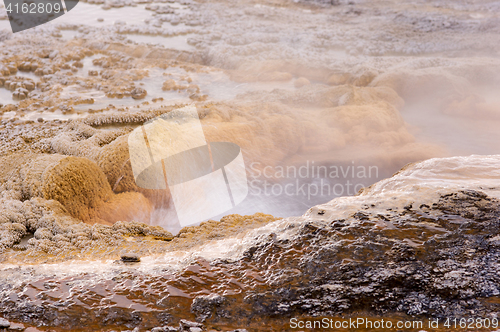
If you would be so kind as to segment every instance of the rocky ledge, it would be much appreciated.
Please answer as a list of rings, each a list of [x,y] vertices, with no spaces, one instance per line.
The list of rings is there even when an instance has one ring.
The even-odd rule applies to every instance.
[[[20,267],[4,270],[2,275],[11,277],[1,286],[0,307],[4,317],[29,324],[50,326],[56,329],[92,327],[108,331],[114,328],[159,331],[190,331],[245,328],[256,331],[270,328],[287,329],[291,317],[331,317],[365,315],[388,317],[399,315],[423,319],[438,317],[455,317],[496,318],[500,296],[500,201],[498,197],[498,172],[490,169],[498,160],[497,156],[481,157],[476,156],[432,160],[407,167],[392,178],[379,182],[356,197],[338,198],[325,205],[312,208],[302,217],[282,219],[265,223],[244,235],[234,233],[219,237],[216,229],[192,233],[205,236],[197,245],[205,245],[204,250],[176,247],[189,256],[179,268],[172,268],[172,262],[163,265],[146,259],[131,265],[123,264],[109,270],[58,275]],[[238,249],[230,253],[219,250],[214,258],[214,250],[236,239]],[[430,171],[444,178],[434,183],[440,189],[434,189]],[[473,180],[467,189],[462,183]],[[180,252],[172,247],[164,252]]]

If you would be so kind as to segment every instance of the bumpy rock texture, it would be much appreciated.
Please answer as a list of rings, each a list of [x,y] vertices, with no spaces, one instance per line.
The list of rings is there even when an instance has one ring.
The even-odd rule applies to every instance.
[[[286,330],[289,317],[374,314],[385,317],[400,313],[415,317],[493,317],[499,311],[499,183],[488,181],[498,179],[498,158],[484,155],[498,153],[500,21],[497,1],[386,1],[338,0],[183,1],[140,4],[128,0],[80,2],[91,10],[121,7],[121,12],[132,9],[131,22],[117,21],[103,14],[96,26],[61,20],[14,35],[0,29],[0,261],[7,264],[48,263],[41,266],[5,265],[0,272],[0,313],[11,320],[56,329],[191,331],[213,327]],[[208,141],[232,141],[242,148],[247,165],[256,162],[255,170],[282,165],[299,166],[310,160],[322,165],[350,164],[354,160],[381,168],[379,180],[408,164],[437,156],[480,154],[484,157],[432,161],[411,165],[389,179],[362,190],[357,198],[340,198],[310,209],[304,217],[283,220],[260,213],[248,216],[232,215],[183,229],[175,236],[157,225],[155,218],[169,210],[169,193],[138,188],[133,180],[126,138],[133,129],[164,113],[194,102]],[[136,33],[149,40],[167,42],[164,46],[133,43]],[[119,262],[121,257],[140,257],[140,262]],[[0,8],[0,24],[7,23],[4,8]],[[467,181],[447,187],[463,174]],[[321,203],[334,197],[322,196]],[[293,200],[294,205],[310,206]]]
[[[2,289],[2,313],[13,319],[34,323],[59,324],[76,328],[91,325],[98,321],[107,326],[124,326],[145,329],[166,325],[165,329],[173,331],[181,318],[202,322],[202,327],[221,326],[243,326],[258,329],[261,323],[284,328],[291,317],[317,317],[344,314],[377,313],[389,318],[394,311],[416,317],[490,317],[497,309],[499,277],[498,261],[500,254],[500,201],[481,192],[473,190],[464,190],[444,195],[419,207],[408,206],[392,209],[383,214],[373,212],[369,206],[346,218],[319,221],[295,218],[290,219],[280,226],[277,233],[266,233],[256,239],[237,260],[217,260],[209,262],[200,257],[174,275],[166,271],[158,274],[146,275],[138,271],[124,270],[111,279],[102,280],[94,274],[85,274],[73,277],[75,284],[71,286],[72,298],[66,300],[72,312],[79,312],[81,319],[75,321],[70,311],[51,311],[49,304],[65,294],[59,292],[67,284],[52,278],[46,282],[50,287],[39,291],[48,296],[36,299],[24,291],[13,301],[8,295],[14,290]],[[120,289],[129,304],[135,303],[133,309],[102,305],[101,296],[113,296],[113,289]],[[126,285],[133,280],[140,287],[148,287],[148,292],[131,292]],[[95,288],[79,288],[78,283],[91,283]],[[6,270],[11,276],[28,272]],[[282,237],[283,230],[294,235]],[[103,293],[98,288],[109,290]]]
[[[151,208],[150,203],[141,194],[132,192],[114,195],[103,172],[96,164],[85,158],[71,157],[56,154],[48,155],[15,154],[2,159],[3,167],[1,176],[4,189],[11,196],[27,199],[38,197],[47,200],[53,200],[59,202],[71,216],[84,222],[110,224],[120,220],[130,220],[134,215],[139,220],[148,221]]]

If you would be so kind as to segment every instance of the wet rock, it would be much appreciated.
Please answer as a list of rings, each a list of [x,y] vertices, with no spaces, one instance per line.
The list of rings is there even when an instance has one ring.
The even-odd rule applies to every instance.
[[[162,327],[155,327],[151,329],[151,332],[178,332],[179,330],[180,329],[170,326],[166,326]]]
[[[212,317],[213,316],[222,316],[225,314],[222,312],[216,312],[219,307],[228,300],[224,297],[217,294],[211,294],[209,295],[201,295],[196,297],[193,301],[191,308],[191,312],[195,313],[198,321],[203,322]]]
[[[478,192],[472,194],[453,192],[450,196],[424,202],[425,205],[415,205],[389,216],[380,217],[374,210],[363,213],[354,213],[345,220],[332,221],[331,211],[323,208],[317,216],[324,219],[325,225],[318,227],[318,223],[310,223],[299,229],[301,234],[284,239],[278,235],[267,238],[245,252],[245,256],[255,256],[259,264],[254,266],[244,261],[223,261],[213,268],[225,269],[218,276],[217,282],[224,283],[220,289],[228,288],[227,303],[233,301],[266,317],[274,317],[291,312],[315,315],[328,309],[333,302],[333,311],[342,313],[366,309],[381,312],[396,310],[414,313],[440,307],[445,298],[456,304],[457,311],[467,310],[467,306],[480,308],[483,303],[474,302],[474,296],[496,295],[495,285],[499,282],[492,275],[497,272],[495,267],[496,251],[499,241],[495,232],[495,201],[487,195],[481,199],[482,194]],[[280,64],[259,68],[250,80],[257,80],[260,73],[292,73],[294,78],[303,76],[315,81],[328,82],[328,73],[348,68],[356,71],[356,59],[349,58],[345,60],[334,59],[327,51],[335,47],[334,43],[338,40],[355,53],[396,52],[415,54],[427,50],[435,52],[456,48],[469,48],[467,38],[451,29],[467,24],[466,16],[458,24],[453,20],[445,21],[443,17],[412,12],[396,15],[397,8],[389,8],[389,20],[378,20],[390,25],[392,19],[397,23],[395,31],[370,40],[360,40],[359,35],[363,36],[371,30],[356,27],[349,19],[354,16],[359,21],[372,21],[362,16],[370,9],[359,10],[361,3],[357,2],[354,8],[341,12],[342,19],[348,23],[345,27],[338,21],[339,26],[334,29],[317,27],[310,35],[310,43],[302,43],[299,36],[293,36],[295,29],[277,29],[275,41],[261,33],[259,25],[249,21],[253,29],[247,29],[251,35],[245,33],[245,28],[232,31],[222,29],[217,19],[213,19],[211,11],[195,11],[194,18],[174,16],[167,18],[173,23],[186,21],[190,24],[213,24],[215,35],[205,28],[207,34],[196,38],[196,44],[203,48],[209,46],[203,56],[203,63],[220,66],[232,70],[246,61],[258,60],[264,62],[266,57],[276,59],[289,53],[294,57],[300,57],[301,52],[309,54],[299,61],[313,63],[321,57],[332,59],[325,67],[314,70],[297,63],[288,64],[280,59]],[[325,108],[329,130],[340,122],[342,127],[356,129],[355,134],[336,137],[331,141],[342,143],[328,143],[325,151],[334,150],[353,139],[365,140],[384,136],[398,142],[407,151],[405,144],[413,144],[414,138],[405,131],[405,125],[392,107],[371,106],[379,101],[394,105],[392,97],[375,98],[382,90],[355,89],[347,91],[314,87],[318,92],[313,91],[312,87],[302,86],[303,94],[271,93],[267,91],[257,97],[261,98],[265,94],[273,104],[266,104],[255,98],[258,107],[273,107],[273,114],[257,113],[256,109],[242,103],[238,106],[239,112],[226,105],[203,109],[208,126],[223,127],[224,132],[239,132],[233,137],[243,144],[255,145],[261,150],[272,151],[278,162],[298,153],[307,153],[303,135],[301,130],[308,134],[314,131],[314,127],[309,127],[302,117],[294,127],[287,114],[289,110],[283,105],[292,105],[296,107],[318,105]],[[120,136],[106,135],[84,128],[77,130],[66,129],[56,140],[42,141],[39,136],[31,136],[22,131],[20,122],[10,121],[8,130],[2,129],[2,134],[15,132],[18,138],[2,140],[0,150],[10,152],[14,149],[35,149],[43,154],[63,151],[67,154],[90,159],[102,170],[114,194],[135,190],[128,165],[126,149]],[[8,234],[22,233],[15,224],[24,225],[32,232],[40,231],[32,241],[40,247],[48,248],[53,254],[56,247],[52,242],[65,247],[69,242],[87,249],[92,238],[110,239],[110,235],[100,229],[90,231],[86,227],[78,236],[55,234],[70,226],[49,223],[53,219],[60,221],[62,217],[49,214],[47,210],[68,210],[60,203],[52,205],[37,196],[31,197],[23,182],[27,182],[24,177],[11,175],[18,180],[1,193],[7,197],[16,199],[1,202],[2,216]],[[414,72],[404,70],[396,76],[384,73],[385,77],[373,79],[372,75],[364,75],[360,70],[346,80],[341,78],[329,81],[333,85],[353,84],[359,86],[373,84],[382,89],[392,87],[405,95],[411,95],[412,89],[429,86],[431,90],[440,84],[431,85],[433,78],[427,79],[423,72],[420,79]],[[199,227],[184,230],[173,244],[178,245],[186,242],[198,244],[208,240],[233,236],[246,230],[242,225],[248,220],[231,216],[220,223],[209,222]],[[226,319],[233,322],[239,318],[240,313],[231,308],[226,302],[213,302],[209,299],[195,298],[200,302],[194,307],[189,298],[185,303],[177,301],[184,310],[172,311],[173,315],[186,315],[182,318],[192,319],[189,307],[193,310],[199,308],[200,317],[208,312],[207,319]],[[373,60],[366,59],[370,66],[375,65],[383,71],[392,66],[399,69],[425,67],[433,70],[467,62],[455,56],[451,61],[426,56],[421,59],[399,60],[397,56],[387,60],[382,58]],[[167,285],[180,289],[194,297],[214,290],[213,280],[198,272],[195,267],[183,276],[183,280]],[[63,320],[63,314],[52,320],[48,317],[53,307],[47,297],[40,297],[35,301],[45,301],[43,312],[24,307],[15,307],[26,317],[36,317],[49,323]],[[52,77],[47,77],[40,89],[48,104],[54,102],[58,105],[47,105],[52,110],[58,109],[59,104],[57,98],[50,94],[52,89],[56,91],[64,81],[58,78],[59,72]],[[106,124],[137,125],[145,119],[139,115],[126,114],[113,122],[107,115],[100,116],[95,126]],[[61,64],[55,63],[65,56],[66,51],[61,48],[61,54],[48,61],[49,53],[40,60],[40,67],[52,66],[52,71],[57,71]],[[106,61],[101,64],[111,70],[97,84],[107,85],[102,80],[115,81],[117,77],[114,71],[116,63],[106,55]],[[272,8],[248,8],[248,14],[268,20],[274,15]],[[287,19],[288,8],[282,14],[283,20],[292,22],[297,27],[304,23],[310,24],[312,16],[302,13],[291,20]],[[474,20],[479,32],[473,44],[479,48],[484,43],[479,36],[494,34],[481,32],[489,30],[482,20]],[[414,36],[404,25],[409,25],[409,29],[432,32],[431,42],[422,34],[422,43],[413,43]],[[125,317],[126,314],[102,307],[104,314],[96,320],[107,316],[109,323],[115,317]],[[479,265],[479,275],[488,269],[489,276],[479,276],[488,286],[477,285],[469,273],[477,271]],[[463,72],[474,72],[470,77],[478,77],[483,74],[471,65],[471,61],[458,69]],[[109,96],[124,97],[132,90],[109,88]],[[254,127],[249,117],[238,123],[247,113],[254,113],[260,122]],[[283,135],[274,141],[264,133],[291,132]],[[67,188],[76,191],[84,189],[95,190],[92,186],[72,186],[68,184]],[[440,29],[446,29],[446,36],[450,41],[444,40],[435,34]],[[152,10],[167,13],[168,8],[155,4]],[[232,286],[237,282],[252,288],[253,293],[246,292],[245,288]],[[423,257],[420,245],[430,249],[429,258]],[[55,230],[52,238],[39,229],[48,228]],[[140,303],[145,299],[131,292],[130,297]],[[189,277],[197,277],[209,286],[201,286]],[[258,136],[240,137],[240,133],[256,133],[259,129]],[[486,8],[485,12],[494,12],[492,5],[477,4]],[[278,41],[292,40],[293,44],[282,47]],[[93,312],[80,307],[79,318],[83,317],[80,312],[88,313],[89,318]],[[447,258],[451,262],[433,261],[440,255]],[[189,91],[191,99],[202,100],[193,91]],[[474,295],[467,295],[462,281],[470,286],[469,291]],[[253,307],[241,299],[244,295],[254,303]],[[482,230],[482,226],[491,228],[492,237]],[[16,304],[1,305],[2,310],[10,310],[8,305],[22,305],[13,300]],[[134,225],[134,234],[146,228]],[[118,227],[112,231],[125,232],[125,226]],[[456,232],[447,239],[447,233],[439,229]],[[121,3],[109,2],[109,6],[120,7]],[[28,60],[22,58],[15,60],[23,65]],[[393,146],[389,144],[383,149],[391,152]],[[328,13],[328,21],[338,16]],[[470,244],[473,248],[469,252],[463,249]],[[154,306],[157,299],[146,301]],[[212,138],[223,134],[211,132]],[[448,82],[460,81],[451,76]],[[272,81],[281,75],[270,75]],[[262,29],[268,30],[270,25],[264,24]],[[463,40],[455,44],[457,35]],[[4,66],[7,76],[12,72]],[[336,245],[335,241],[342,241],[343,246]],[[375,130],[363,130],[373,125]],[[368,265],[361,264],[366,259],[370,261]],[[444,302],[445,311],[451,306]],[[492,70],[488,62],[487,68],[492,72],[499,72]],[[458,90],[468,86],[459,84]],[[277,125],[269,125],[275,118]],[[421,159],[411,152],[413,159]],[[375,283],[386,278],[386,283]],[[42,38],[37,46],[45,44]],[[52,132],[41,137],[54,136]],[[189,293],[194,287],[198,293]],[[324,276],[332,271],[336,275]],[[377,136],[381,127],[383,135]],[[453,237],[457,243],[448,242]],[[490,263],[482,265],[481,259]],[[252,62],[248,67],[257,68]],[[94,3],[103,3],[103,1],[88,1]],[[122,46],[110,45],[110,49]],[[439,3],[446,8],[451,5]],[[179,88],[166,86],[170,90]],[[55,46],[48,46],[51,52]],[[462,254],[469,260],[462,260]],[[417,273],[412,270],[417,265]],[[283,286],[280,291],[275,286]],[[361,300],[356,302],[357,294]],[[74,57],[75,62],[82,60]],[[315,147],[320,143],[312,142]],[[495,312],[488,308],[484,311]],[[22,65],[18,69],[29,67]],[[139,281],[141,275],[135,275]],[[465,1],[457,6],[464,6]],[[62,191],[67,186],[60,186]],[[390,223],[396,228],[389,228]],[[14,234],[9,239],[15,240]],[[265,141],[265,145],[257,145]],[[375,28],[371,31],[381,31]],[[370,44],[376,44],[376,49]],[[14,91],[20,87],[14,86]],[[127,198],[122,203],[126,205]],[[404,238],[404,233],[410,237]],[[227,121],[219,119],[232,119]],[[204,310],[210,308],[217,310]]]
[[[142,99],[146,97],[147,93],[147,91],[141,88],[136,88],[131,91],[131,95],[133,99]]]
[[[53,59],[59,55],[59,51],[57,50],[55,50],[53,51],[48,54],[48,58]]]
[[[376,77],[378,73],[377,73],[373,71],[365,71],[362,73],[357,77],[355,77],[352,83],[357,86],[368,86]]]
[[[0,328],[9,328],[11,324],[8,320],[1,318],[0,319]]]
[[[179,325],[179,331],[182,332],[200,332],[204,330],[204,325],[200,323],[187,320],[183,319],[181,319]]]
[[[327,81],[327,84],[332,85],[339,85],[346,84],[350,78],[350,75],[346,73],[337,73],[330,76]]]
[[[175,81],[176,80],[170,79],[166,81],[165,81],[162,86],[162,90],[166,91],[171,90],[175,90],[179,89],[179,87]]]
[[[140,256],[136,254],[125,254],[121,255],[121,261],[129,263],[132,262],[140,262]]]
[[[471,83],[463,77],[457,76],[440,69],[431,72],[424,69],[402,69],[401,71],[381,74],[374,78],[370,85],[373,86],[385,86],[390,87],[406,100],[423,96],[429,97],[439,95],[446,95],[453,94],[456,90],[465,91],[472,89]]]
[[[307,78],[303,77],[301,77],[296,80],[295,79],[294,85],[296,88],[300,88],[306,85],[309,85],[310,83],[310,82]]]

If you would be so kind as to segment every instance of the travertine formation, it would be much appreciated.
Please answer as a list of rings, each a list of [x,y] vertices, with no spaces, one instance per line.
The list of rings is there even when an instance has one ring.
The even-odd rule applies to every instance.
[[[25,266],[0,270],[4,282],[0,286],[0,314],[31,325],[44,324],[53,328],[93,328],[196,331],[224,325],[229,328],[250,327],[256,314],[274,330],[283,330],[291,316],[315,317],[366,312],[380,314],[395,312],[426,317],[494,317],[498,300],[499,147],[500,11],[497,1],[373,1],[351,0],[167,1],[91,0],[79,3],[81,22],[66,15],[51,23],[13,35],[0,7],[0,263],[11,264],[47,262],[47,271]],[[151,119],[189,104],[196,105],[207,142],[230,141],[241,146],[247,166],[263,175],[267,167],[300,167],[313,161],[322,166],[359,164],[376,166],[380,170],[355,197],[318,196],[314,204],[297,197],[261,197],[259,208],[244,216],[233,214],[178,231],[168,191],[141,189],[134,182],[128,153],[127,134]],[[308,206],[331,201],[311,208],[303,217],[282,219],[258,212],[284,203],[280,213],[296,207],[302,214]],[[280,186],[286,182],[274,173],[265,179]],[[442,158],[473,153],[484,156]],[[55,310],[62,303],[72,310]],[[321,179],[301,179],[310,184]],[[70,289],[72,298],[62,298]]]

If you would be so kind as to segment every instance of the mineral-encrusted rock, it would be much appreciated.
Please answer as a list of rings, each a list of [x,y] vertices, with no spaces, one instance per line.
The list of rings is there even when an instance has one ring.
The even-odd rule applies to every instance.
[[[216,312],[219,307],[227,301],[226,298],[218,294],[210,294],[208,295],[201,295],[196,297],[193,301],[191,306],[191,310],[197,317],[199,321],[203,322],[207,319],[212,317],[214,315],[219,315],[221,314]]]
[[[170,326],[165,326],[161,327],[155,327],[151,329],[151,332],[178,332],[179,330],[180,329]]]
[[[136,88],[131,91],[131,95],[133,99],[144,99],[146,97],[147,93],[147,91],[141,88]]]
[[[0,328],[9,328],[11,324],[8,320],[1,318],[0,319]]]
[[[5,184],[5,189],[17,192],[20,197],[30,198],[39,197],[48,200],[54,200],[60,202],[71,216],[89,223],[97,222],[111,224],[119,220],[132,220],[132,218],[142,218],[149,221],[149,214],[152,207],[148,200],[140,193],[130,192],[114,194],[102,170],[94,163],[86,158],[58,155],[15,154],[1,159],[0,161],[4,167],[0,172],[0,178]]]
[[[307,85],[311,84],[309,80],[308,79],[304,77],[301,77],[296,80],[295,79],[294,85],[296,88],[300,88],[306,85]]]
[[[204,327],[204,325],[200,323],[187,320],[183,319],[181,319],[179,325],[179,331],[182,332],[199,332],[203,331]]]
[[[99,291],[99,302],[90,307],[76,305],[75,309],[87,313],[77,321],[56,310],[50,311],[52,317],[23,306],[27,302],[12,301],[10,295],[35,288],[37,278],[47,279],[45,275],[34,277],[21,267],[3,273],[4,283],[0,285],[0,308],[6,318],[30,317],[30,322],[39,324],[57,321],[63,326],[79,327],[94,321],[96,313],[132,328],[139,326],[144,329],[180,323],[180,330],[209,329],[213,326],[260,328],[262,322],[272,323],[286,330],[290,318],[371,314],[385,317],[405,315],[416,318],[472,316],[486,318],[496,313],[500,294],[500,269],[497,262],[500,258],[500,179],[497,156],[474,156],[431,160],[407,166],[392,177],[363,190],[358,196],[337,198],[326,204],[311,208],[304,216],[279,220],[264,215],[244,216],[235,215],[185,228],[157,251],[169,259],[181,253],[188,253],[189,257],[175,273],[170,273],[170,260],[149,273],[123,265],[117,265],[102,277],[96,274],[77,276]],[[35,208],[34,202],[28,201],[2,214],[7,222],[16,222],[25,226],[27,230],[36,228],[35,236],[27,244],[55,251],[53,243],[72,243],[83,248],[91,248],[100,236],[106,241],[114,233],[132,238],[141,234],[143,238],[158,236],[161,230],[134,223],[116,222],[111,229],[104,227],[87,232],[64,233],[56,227],[34,227],[22,211]],[[46,308],[66,294],[69,286],[74,297],[92,299],[96,294],[76,285],[55,279],[48,288],[33,292]],[[149,292],[133,291],[127,292],[127,302],[139,306],[148,303],[147,310],[110,308],[107,301],[116,297],[116,289],[130,289],[130,284],[136,289],[147,288]],[[134,246],[129,252],[140,250],[140,246]],[[16,284],[18,277],[27,281]]]
[[[170,326],[165,326],[161,327],[155,327],[151,329],[151,332],[178,332],[179,330],[180,329]]]

